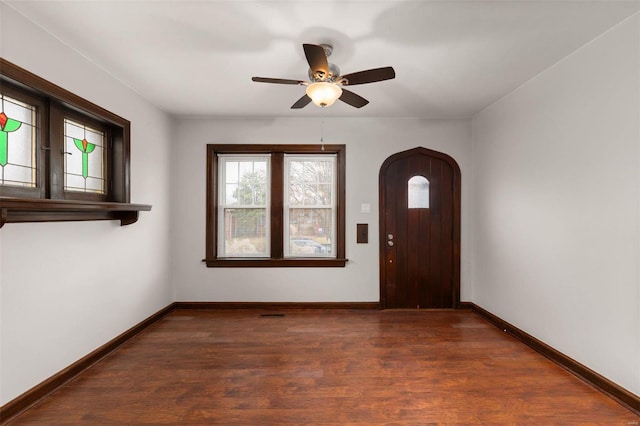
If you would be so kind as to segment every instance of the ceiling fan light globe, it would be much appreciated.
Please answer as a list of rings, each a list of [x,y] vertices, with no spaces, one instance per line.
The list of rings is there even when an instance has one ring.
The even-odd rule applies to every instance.
[[[306,94],[312,99],[313,103],[321,107],[327,107],[332,105],[342,94],[342,90],[338,84],[326,82],[314,82],[316,83],[309,84],[306,89]]]

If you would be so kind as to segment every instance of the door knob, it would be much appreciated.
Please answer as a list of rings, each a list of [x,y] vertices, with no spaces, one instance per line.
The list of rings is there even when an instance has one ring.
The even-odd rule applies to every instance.
[[[393,234],[388,234],[387,236],[388,240],[393,240],[394,237]]]
[[[388,246],[393,246],[394,244],[394,242],[390,240],[388,242]]]

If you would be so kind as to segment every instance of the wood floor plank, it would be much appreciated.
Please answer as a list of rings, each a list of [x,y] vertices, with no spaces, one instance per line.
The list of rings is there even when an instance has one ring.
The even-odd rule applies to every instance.
[[[320,425],[435,424],[605,424],[638,425],[639,417],[470,311],[400,311],[284,310],[284,316],[261,317],[259,310],[177,310],[156,323],[58,391],[12,421],[10,425],[121,424],[241,424],[264,425],[306,424]]]

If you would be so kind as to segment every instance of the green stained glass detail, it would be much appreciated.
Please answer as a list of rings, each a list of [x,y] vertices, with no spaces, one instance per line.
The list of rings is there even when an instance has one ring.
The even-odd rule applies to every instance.
[[[86,179],[88,176],[88,154],[94,151],[96,145],[89,143],[86,139],[82,139],[82,140],[74,138],[74,143],[77,148],[82,152],[82,176]]]
[[[1,131],[0,132],[0,166],[5,166],[8,162],[7,157],[8,159],[8,136],[7,132]]]
[[[8,133],[13,132],[17,130],[21,127],[22,123],[21,122],[7,117],[5,113],[1,111],[0,116],[0,166],[5,166],[8,162]]]
[[[104,194],[106,177],[105,172],[105,132],[91,127],[85,123],[73,121],[65,117],[64,122],[64,148],[69,154],[64,156],[64,191],[90,192]]]

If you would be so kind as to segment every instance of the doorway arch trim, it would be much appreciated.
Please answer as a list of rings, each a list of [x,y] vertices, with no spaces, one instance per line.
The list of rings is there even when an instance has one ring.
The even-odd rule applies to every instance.
[[[417,147],[405,151],[399,152],[388,157],[383,163],[380,169],[379,176],[379,237],[380,305],[381,309],[386,309],[385,290],[384,286],[386,282],[385,257],[385,250],[387,242],[384,233],[386,197],[385,189],[386,185],[384,184],[389,167],[396,161],[409,157],[421,155],[439,159],[446,163],[451,167],[453,179],[453,227],[452,231],[453,251],[453,299],[452,304],[455,309],[460,309],[460,270],[461,238],[461,173],[459,165],[454,158],[444,153],[421,147]]]

